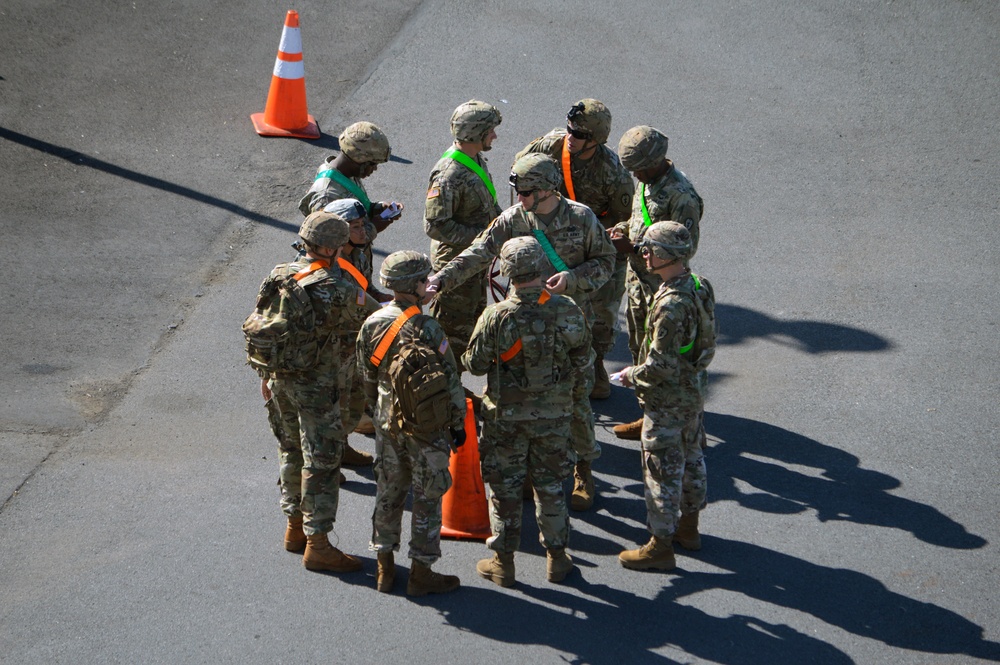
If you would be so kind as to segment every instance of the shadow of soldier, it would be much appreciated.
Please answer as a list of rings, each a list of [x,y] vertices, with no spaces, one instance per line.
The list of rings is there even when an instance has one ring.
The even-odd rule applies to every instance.
[[[976,549],[986,545],[986,539],[970,533],[961,525],[931,506],[888,493],[901,485],[898,480],[886,474],[860,467],[858,457],[773,425],[731,415],[706,413],[706,427],[710,440],[707,462],[709,469],[709,498],[711,502],[734,501],[747,508],[775,514],[791,514],[814,510],[820,522],[839,520],[908,531],[924,542],[953,549]],[[738,480],[760,491],[747,493],[736,485]],[[817,470],[818,475],[792,470],[788,465]]]

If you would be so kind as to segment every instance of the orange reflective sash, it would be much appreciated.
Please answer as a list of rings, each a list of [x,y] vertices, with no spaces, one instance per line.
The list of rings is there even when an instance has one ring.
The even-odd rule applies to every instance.
[[[520,337],[506,352],[502,353],[500,357],[502,361],[507,362],[521,352],[522,348],[522,342]]]
[[[338,257],[337,260],[338,264],[342,269],[350,274],[360,286],[362,290],[367,291],[368,285],[368,281],[360,271],[356,267],[343,257]]]
[[[419,306],[413,305],[400,314],[394,321],[383,336],[370,359],[371,363],[376,367],[379,367],[385,355],[399,331],[408,320],[421,311]]]
[[[568,142],[564,136],[562,152],[562,167],[564,183],[566,187],[568,198],[577,201],[572,181],[571,168],[571,157],[568,148]]]
[[[311,274],[321,269],[329,268],[329,261],[325,259],[320,259],[311,263],[307,269],[293,275],[293,277],[296,281],[300,281]]]
[[[547,290],[543,289],[541,293],[537,302],[539,304],[544,304],[551,299],[551,294]]]

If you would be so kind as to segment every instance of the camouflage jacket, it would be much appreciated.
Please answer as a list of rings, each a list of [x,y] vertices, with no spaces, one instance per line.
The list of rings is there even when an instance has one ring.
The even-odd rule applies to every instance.
[[[653,408],[675,408],[700,407],[704,400],[707,377],[705,370],[697,371],[693,365],[681,356],[680,349],[693,340],[697,331],[698,313],[695,301],[695,282],[689,271],[669,281],[661,284],[649,302],[644,338],[639,353],[639,363],[629,370],[628,380],[636,386],[637,395]]]
[[[430,175],[425,205],[424,228],[426,235],[431,238],[431,256],[434,267],[438,269],[460,253],[501,213],[501,209],[479,176],[467,167],[450,158],[442,158],[435,165]],[[486,158],[480,152],[475,161],[489,175]]]
[[[698,246],[699,234],[699,225],[703,212],[703,201],[685,175],[670,162],[671,168],[660,179],[644,188],[647,208],[651,223],[662,221],[675,221],[683,224],[690,230],[693,243],[692,258]],[[642,211],[642,201],[637,192],[633,200],[631,217],[625,222],[619,224],[615,227],[625,233],[633,245],[640,242],[647,228]],[[653,294],[661,282],[658,277],[647,272],[643,259],[637,254],[629,254],[629,280],[641,282],[647,295]]]
[[[339,369],[341,333],[353,329],[357,329],[371,311],[372,301],[362,291],[359,295],[358,285],[334,263],[327,269],[321,269],[327,274],[323,279],[306,287],[306,291],[310,296],[315,314],[315,334],[323,345],[318,365],[301,379],[322,383],[332,382],[335,386]],[[292,262],[277,265],[261,285],[261,293],[269,281],[281,280],[309,268],[313,260],[301,256]]]
[[[299,210],[305,216],[320,210],[333,201],[348,198],[358,198],[355,194],[337,181],[328,177],[319,177],[323,172],[333,169],[332,163],[337,155],[331,155],[322,162],[317,169],[317,175],[309,191],[300,199]],[[369,248],[379,234],[371,220],[366,220],[365,225]],[[367,191],[360,178],[351,178],[359,189],[367,195]],[[370,254],[370,248],[365,250]]]
[[[365,394],[369,404],[376,404],[375,420],[383,429],[389,421],[392,397],[388,371],[392,358],[396,355],[400,342],[399,333],[385,353],[380,365],[376,366],[372,361],[372,357],[383,336],[398,316],[410,307],[412,303],[394,300],[365,319],[357,338],[357,358]],[[446,335],[438,322],[432,318],[428,318],[421,331],[421,339],[439,352],[447,376],[453,404],[453,429],[463,428],[466,407],[464,390],[461,384],[458,369]],[[414,326],[412,318],[405,325]]]
[[[520,203],[508,208],[483,231],[470,246],[438,272],[441,290],[445,291],[465,281],[486,268],[490,261],[498,255],[504,243],[511,238],[532,235],[534,230],[541,230],[568,269],[568,282],[565,294],[586,310],[589,295],[601,287],[609,278],[614,267],[615,249],[593,212],[584,205],[561,197],[551,222],[547,226],[538,215],[524,211]],[[543,281],[558,272],[547,258],[542,267]]]
[[[527,420],[569,417],[573,407],[572,390],[581,372],[590,366],[590,336],[583,313],[571,299],[547,293],[541,286],[518,289],[513,286],[506,300],[487,307],[479,319],[462,360],[473,375],[487,375],[487,390],[483,399],[484,419]]]
[[[591,208],[605,228],[610,228],[630,217],[634,188],[632,177],[622,164],[616,153],[606,145],[599,145],[591,158],[583,160],[574,155],[570,155],[571,177],[577,201]],[[532,152],[543,153],[553,157],[562,169],[562,153],[566,133],[565,129],[555,129],[544,136],[536,139],[516,155],[515,160]],[[569,196],[565,182],[567,175],[563,173],[564,182],[560,187],[560,192],[565,196]]]

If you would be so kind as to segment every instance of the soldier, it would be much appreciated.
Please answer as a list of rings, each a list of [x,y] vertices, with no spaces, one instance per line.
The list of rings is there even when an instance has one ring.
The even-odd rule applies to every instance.
[[[273,405],[272,428],[277,420],[279,430],[281,508],[287,517],[285,547],[287,551],[304,552],[303,563],[307,569],[346,572],[361,570],[362,565],[359,559],[344,553],[330,544],[327,534],[332,530],[338,508],[340,467],[346,439],[338,403],[339,359],[339,331],[357,327],[364,319],[367,302],[359,302],[358,289],[335,264],[331,265],[337,251],[349,239],[349,225],[341,218],[327,212],[316,212],[305,218],[299,233],[306,252],[292,263],[278,265],[260,287],[262,295],[275,283],[294,275],[301,278],[315,314],[315,325],[311,332],[318,357],[307,371],[292,373],[277,372],[261,376],[261,395]]]
[[[547,258],[543,266],[545,285],[550,292],[570,296],[587,317],[589,334],[594,318],[590,298],[609,278],[613,266],[615,249],[593,212],[584,205],[562,197],[557,191],[562,179],[557,163],[547,155],[532,153],[522,157],[515,162],[509,181],[517,192],[518,203],[504,211],[470,246],[446,265],[429,282],[428,293],[446,293],[478,275],[498,253],[505,242],[514,237],[534,235],[542,246]],[[589,400],[593,382],[593,370],[580,379],[574,389],[574,411],[571,424],[571,438],[577,458],[571,508],[582,511],[590,508],[594,499],[594,486],[590,463],[600,456],[601,450],[594,434],[594,419]]]
[[[567,115],[567,129],[554,129],[543,137],[536,139],[518,154],[517,158],[532,152],[548,154],[560,164],[563,178],[560,194],[590,207],[606,230],[629,218],[634,190],[632,178],[613,150],[605,145],[610,132],[612,115],[604,104],[596,99],[583,99],[571,107]],[[625,289],[627,255],[619,251],[611,278],[590,298],[596,317],[593,328],[593,347],[596,353],[594,386],[590,399],[605,399],[609,397],[611,388],[603,358],[613,348],[618,328],[618,314]]]
[[[571,474],[576,456],[569,441],[574,388],[583,372],[590,371],[590,343],[588,329],[582,310],[569,298],[544,291],[541,276],[545,257],[541,246],[534,237],[522,236],[506,241],[500,253],[500,273],[510,280],[511,288],[506,301],[487,307],[479,319],[463,361],[472,374],[488,376],[488,386],[483,402],[483,431],[480,443],[483,477],[491,486],[490,518],[493,534],[486,544],[497,553],[477,564],[479,575],[507,588],[515,583],[514,555],[520,543],[523,485],[529,476],[533,485],[540,542],[547,551],[547,580],[560,583],[574,567],[566,550],[570,525],[562,482]]]
[[[451,118],[451,131],[455,141],[435,165],[430,175],[425,207],[424,228],[431,241],[431,260],[435,270],[440,269],[467,247],[501,211],[483,153],[490,150],[502,118],[498,109],[485,102],[471,100],[456,108]],[[461,359],[478,317],[486,305],[486,277],[480,274],[447,293],[440,296],[430,304],[430,312],[439,322],[449,337],[456,358]]]
[[[451,446],[459,447],[464,441],[465,399],[454,357],[443,329],[433,318],[420,315],[420,304],[424,299],[431,263],[426,255],[408,250],[393,252],[383,262],[379,275],[383,286],[393,291],[393,300],[365,321],[358,335],[358,359],[367,398],[376,405],[376,504],[373,516],[373,533],[370,548],[378,554],[377,590],[391,592],[395,576],[394,553],[399,548],[402,516],[406,496],[413,487],[411,533],[408,555],[412,560],[406,594],[413,596],[453,591],[460,586],[459,577],[440,574],[431,570],[431,565],[440,558],[441,498],[451,485],[449,459]],[[400,332],[412,316],[420,316],[419,338],[438,352],[447,376],[448,390],[452,398],[450,431],[444,430],[418,439],[394,429],[392,419],[394,395],[388,375],[389,360],[397,355],[400,344]]]
[[[618,149],[623,165],[634,174],[640,184],[632,206],[632,213],[629,221],[618,224],[611,236],[617,248],[628,253],[629,266],[626,281],[629,346],[634,363],[638,363],[640,347],[643,337],[647,303],[661,283],[661,279],[647,271],[643,261],[631,248],[641,241],[646,230],[652,223],[659,221],[678,221],[688,228],[692,238],[692,257],[697,249],[699,236],[699,223],[703,213],[703,202],[686,176],[666,156],[669,138],[650,126],[637,126],[627,131],[620,140]],[[612,429],[619,438],[636,440],[640,438],[643,420],[638,420],[616,426]]]
[[[686,263],[694,253],[693,236],[683,224],[668,221],[654,223],[645,232],[639,248],[648,272],[661,281],[649,305],[648,322],[640,348],[639,364],[624,369],[613,377],[627,386],[634,386],[644,406],[644,417],[641,437],[642,461],[648,528],[652,535],[648,543],[637,549],[620,552],[619,561],[625,568],[670,570],[676,567],[672,540],[687,549],[698,550],[701,546],[697,517],[705,503],[707,484],[703,447],[704,438],[703,413],[707,382],[706,368],[714,356],[715,344],[714,318],[706,320],[702,310],[714,311],[714,295],[709,281],[692,274]]]

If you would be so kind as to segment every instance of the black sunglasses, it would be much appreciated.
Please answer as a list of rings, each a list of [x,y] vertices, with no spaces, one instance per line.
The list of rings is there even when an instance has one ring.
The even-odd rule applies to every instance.
[[[537,190],[515,190],[518,196],[523,197],[527,197],[532,196],[535,192]]]
[[[567,125],[566,129],[568,134],[578,139],[583,140],[589,140],[593,137],[591,133],[579,130]]]

